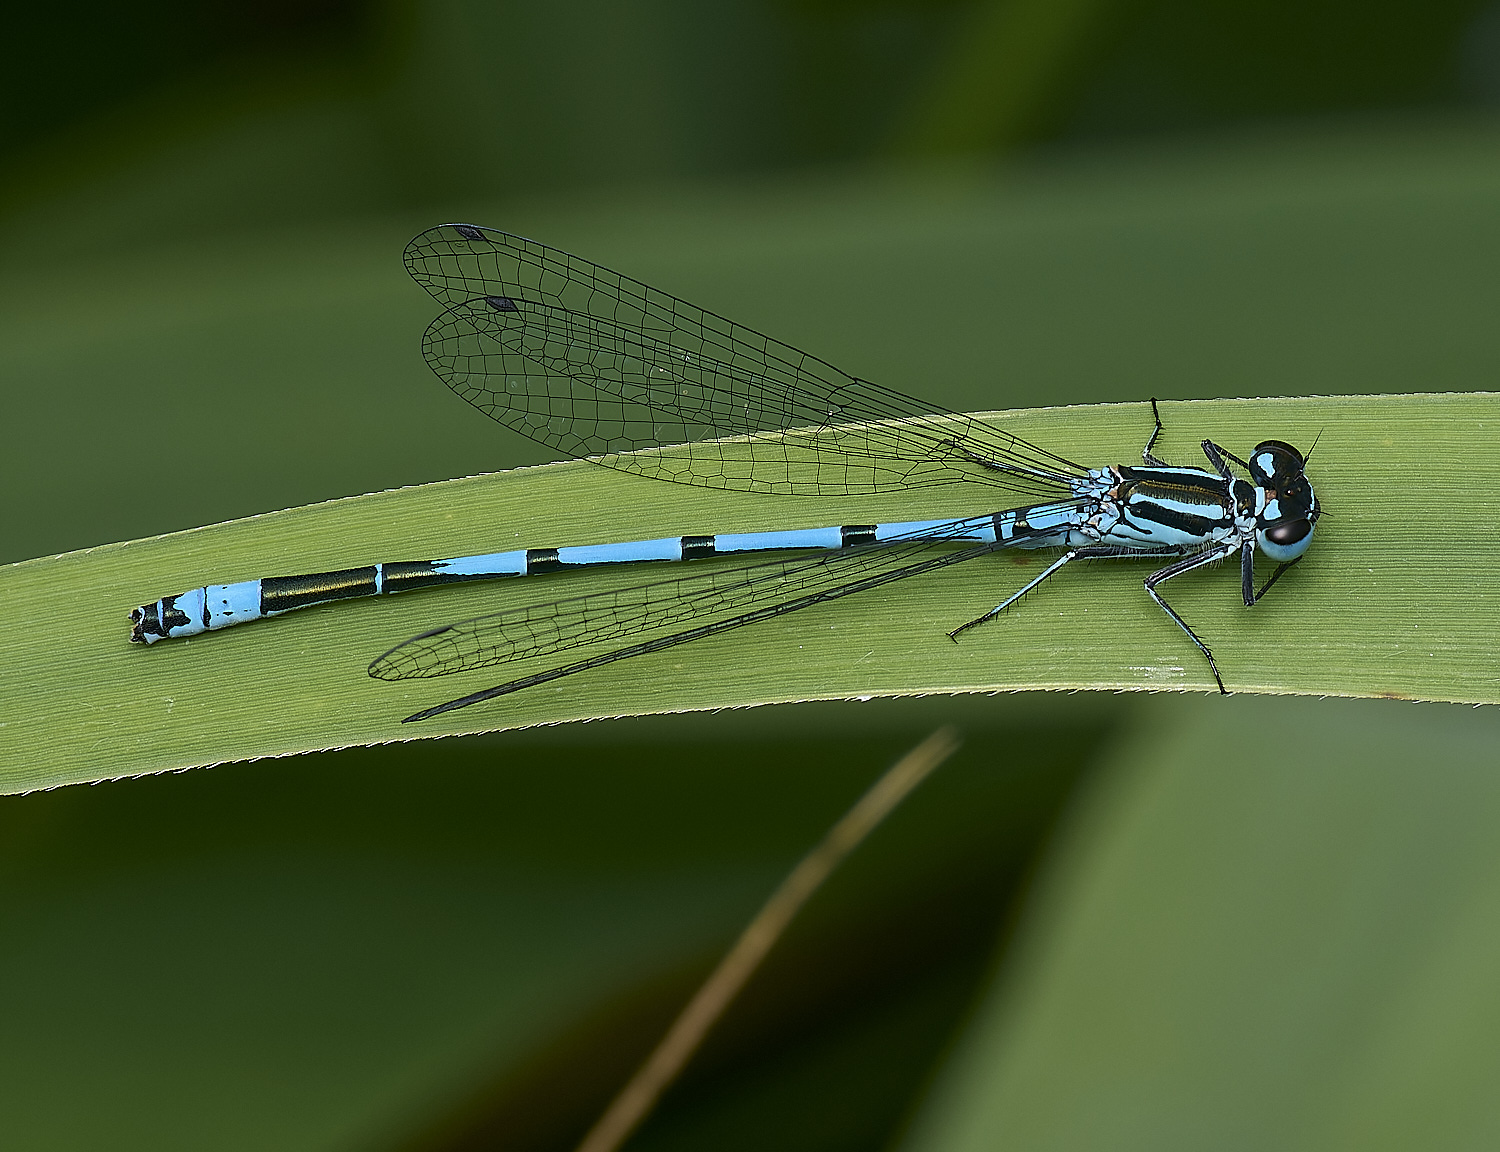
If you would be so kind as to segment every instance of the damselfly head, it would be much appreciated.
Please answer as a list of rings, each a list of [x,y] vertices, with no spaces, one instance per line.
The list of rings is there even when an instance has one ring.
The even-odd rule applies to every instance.
[[[1277,562],[1286,563],[1298,558],[1308,549],[1319,512],[1316,497],[1304,471],[1305,459],[1297,449],[1281,441],[1265,441],[1258,445],[1249,458],[1249,471],[1264,495],[1257,521],[1257,543],[1261,551]]]

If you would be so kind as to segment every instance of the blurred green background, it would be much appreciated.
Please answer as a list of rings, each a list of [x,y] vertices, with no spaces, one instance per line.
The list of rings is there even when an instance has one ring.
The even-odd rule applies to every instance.
[[[938,722],[959,722],[968,744],[821,894],[632,1149],[1489,1148],[1500,1135],[1491,1087],[1500,1071],[1500,783],[1491,713],[1384,701],[1020,698],[809,705],[337,752],[0,799],[0,1111],[7,1147],[34,1149],[568,1149],[785,869],[882,769]],[[1500,4],[1451,0],[1007,0],[727,0],[723,3],[164,3],[146,8],[84,3],[8,13],[0,81],[0,379],[6,413],[0,563],[546,458],[447,394],[416,351],[433,306],[400,269],[404,240],[438,220],[475,219],[571,249],[804,347],[860,374],[964,410],[1140,398],[1494,389],[1500,369]]]

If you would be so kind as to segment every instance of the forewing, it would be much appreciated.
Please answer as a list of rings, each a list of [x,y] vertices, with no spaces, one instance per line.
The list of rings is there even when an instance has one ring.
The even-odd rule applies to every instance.
[[[596,457],[602,464],[663,479],[728,490],[820,495],[861,494],[965,481],[986,483],[1036,499],[1064,494],[1080,466],[969,416],[954,414],[848,375],[815,357],[587,261],[510,234],[468,225],[444,225],[419,235],[407,248],[406,261],[413,277],[449,309],[430,326],[423,345],[428,361],[453,390],[494,419],[569,456]]]

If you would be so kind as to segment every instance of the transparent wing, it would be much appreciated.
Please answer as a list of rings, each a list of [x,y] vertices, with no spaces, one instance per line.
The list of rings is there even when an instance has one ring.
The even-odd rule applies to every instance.
[[[803,608],[995,550],[1003,544],[973,543],[992,518],[981,517],[935,526],[894,541],[739,567],[714,567],[700,574],[488,614],[423,633],[389,650],[370,664],[369,675],[384,680],[428,678],[630,638],[643,653],[661,642],[642,638],[677,627],[692,626],[676,643]]]
[[[864,494],[957,482],[982,482],[1037,500],[1069,495],[1068,480],[1084,473],[1075,463],[967,415],[948,412],[840,371],[815,357],[587,261],[523,238],[473,225],[453,224],[427,230],[407,245],[406,262],[412,277],[448,308],[425,333],[424,354],[435,371],[458,394],[492,418],[562,453],[661,479],[727,490],[819,495]]]

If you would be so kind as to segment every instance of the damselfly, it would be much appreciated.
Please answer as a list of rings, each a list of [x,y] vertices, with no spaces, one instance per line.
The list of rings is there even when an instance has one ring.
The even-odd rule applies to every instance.
[[[566,548],[536,548],[443,560],[385,563],[347,570],[209,585],[132,610],[132,641],[188,636],[335,600],[619,562],[682,560],[782,550],[821,551],[494,613],[421,633],[372,661],[369,675],[386,681],[435,676],[630,639],[631,643],[428,708],[406,719],[418,720],[626,658],[643,655],[1009,548],[1065,550],[1047,568],[988,612],[948,632],[950,638],[996,616],[1075,559],[1154,559],[1166,562],[1143,581],[1147,593],[1203,653],[1221,692],[1227,691],[1213,653],[1158,589],[1165,580],[1239,556],[1243,603],[1251,607],[1308,550],[1320,512],[1300,451],[1279,440],[1263,440],[1244,460],[1208,439],[1200,444],[1211,469],[1169,466],[1152,453],[1163,428],[1156,403],[1140,466],[1084,467],[973,416],[949,412],[842,372],[821,360],[597,265],[521,237],[472,225],[452,223],[419,234],[406,248],[407,270],[445,309],[424,334],[424,355],[449,387],[491,418],[551,448],[619,470],[721,490],[792,495],[864,495],[958,483],[983,485],[1024,498],[1025,504],[963,518],[667,538]],[[1257,548],[1277,566],[1258,591],[1253,570]]]

